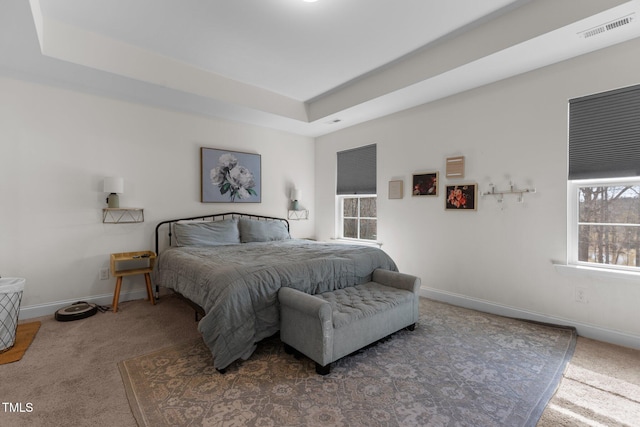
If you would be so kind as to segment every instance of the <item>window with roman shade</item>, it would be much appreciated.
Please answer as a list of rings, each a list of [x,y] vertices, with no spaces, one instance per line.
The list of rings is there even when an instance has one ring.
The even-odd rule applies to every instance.
[[[376,182],[377,178],[376,171],[376,144],[365,146],[343,151],[337,153],[337,195],[358,195],[366,194],[373,195],[377,193]]]
[[[629,87],[569,100],[569,190],[570,262],[578,264],[583,263],[610,269],[640,270],[640,85]]]
[[[640,176],[640,85],[628,87],[569,100],[569,172],[568,176],[570,180],[583,179]]]
[[[343,151],[337,153],[337,186],[336,191],[340,214],[337,219],[337,230],[340,238],[373,241],[377,240],[377,188],[376,183],[377,179],[376,164],[376,144],[365,146]]]

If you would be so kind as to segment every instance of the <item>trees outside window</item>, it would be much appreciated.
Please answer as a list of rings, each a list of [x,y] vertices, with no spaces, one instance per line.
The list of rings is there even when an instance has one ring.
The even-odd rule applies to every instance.
[[[640,84],[570,99],[568,105],[568,188],[570,196],[569,215],[569,263],[584,263],[609,269],[622,268],[640,270],[640,171],[637,167],[640,163],[640,127],[638,123],[640,116]]]
[[[601,184],[579,185],[577,189],[578,199],[577,226],[578,230],[577,259],[580,262],[623,267],[640,268],[640,182],[626,184]]]
[[[341,197],[342,201],[342,233],[341,237],[344,238],[366,240],[377,240],[377,220],[376,197],[369,195],[366,196],[347,196]]]

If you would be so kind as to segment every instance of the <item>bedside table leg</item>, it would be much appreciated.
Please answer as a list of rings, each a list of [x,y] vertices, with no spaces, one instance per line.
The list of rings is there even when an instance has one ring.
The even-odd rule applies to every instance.
[[[122,276],[118,276],[117,278],[113,301],[112,306],[112,310],[115,314],[117,312],[117,308],[119,300],[119,298],[122,282]]]
[[[155,305],[155,299],[153,293],[152,285],[149,272],[144,274],[146,283],[148,297],[152,304],[153,305]]]

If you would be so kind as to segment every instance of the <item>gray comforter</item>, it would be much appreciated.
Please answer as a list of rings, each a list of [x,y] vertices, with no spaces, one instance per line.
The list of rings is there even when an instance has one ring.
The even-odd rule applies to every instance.
[[[394,261],[384,252],[378,248],[366,246],[320,243],[293,239],[283,241],[210,247],[176,247],[163,251],[158,258],[153,274],[154,283],[174,290],[204,308],[206,315],[201,319],[198,328],[214,357],[214,366],[218,369],[223,369],[239,358],[246,359],[252,354],[258,341],[279,331],[279,312],[277,302],[277,291],[282,286],[290,287],[312,294],[325,292],[370,281],[373,270],[380,268],[397,271]]]

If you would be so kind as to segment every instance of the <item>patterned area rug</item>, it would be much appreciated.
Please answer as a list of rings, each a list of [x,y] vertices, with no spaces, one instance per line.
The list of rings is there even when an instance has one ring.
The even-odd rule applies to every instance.
[[[139,426],[191,425],[196,426],[485,426],[535,426],[558,383],[575,346],[575,330],[510,319],[444,304],[421,298],[419,324],[413,332],[403,330],[380,342],[334,363],[330,374],[324,377],[316,374],[314,363],[306,358],[297,359],[285,353],[277,336],[264,340],[250,359],[231,365],[223,376],[213,368],[211,354],[200,339],[119,363],[131,407]]]

